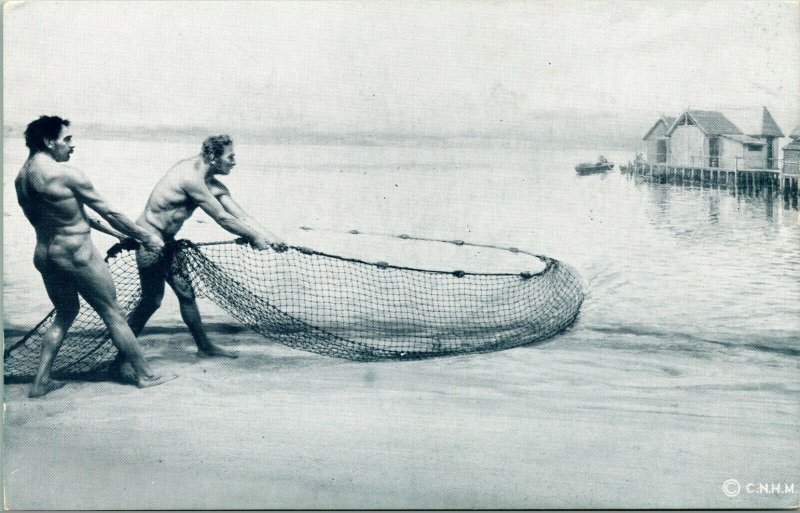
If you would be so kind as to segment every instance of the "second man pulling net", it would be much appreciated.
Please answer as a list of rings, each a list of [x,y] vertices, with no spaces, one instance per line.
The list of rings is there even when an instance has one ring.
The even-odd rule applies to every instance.
[[[184,223],[199,207],[224,229],[248,240],[257,249],[287,250],[285,243],[263,227],[235,202],[228,189],[217,177],[230,174],[236,164],[233,143],[227,135],[208,137],[203,143],[201,154],[175,163],[155,186],[142,213],[135,223],[146,229],[158,233],[165,243],[172,242]],[[211,341],[205,331],[192,287],[185,279],[168,272],[168,263],[165,254],[142,246],[137,249],[136,257],[141,283],[142,299],[129,316],[129,324],[134,334],[138,336],[150,318],[161,305],[166,283],[173,289],[178,299],[182,318],[188,327],[198,348],[198,355],[237,358],[237,353],[220,346]],[[121,353],[112,368],[124,382],[133,378],[133,369]]]

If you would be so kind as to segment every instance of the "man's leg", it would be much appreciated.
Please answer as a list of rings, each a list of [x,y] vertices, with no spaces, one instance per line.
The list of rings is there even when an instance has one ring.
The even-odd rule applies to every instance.
[[[135,337],[139,336],[147,322],[160,306],[163,298],[165,286],[165,273],[164,268],[160,260],[161,256],[141,247],[136,254],[139,273],[142,298],[128,317],[128,323]],[[111,366],[111,375],[123,382],[136,384],[136,372],[130,363],[126,361],[126,355],[120,351]]]
[[[39,397],[64,386],[64,382],[51,380],[50,375],[53,362],[64,339],[79,310],[79,299],[76,287],[70,276],[55,269],[45,269],[41,271],[47,292],[56,310],[56,317],[52,325],[48,328],[43,337],[42,352],[37,374],[29,392],[29,398]]]
[[[238,353],[234,351],[226,349],[211,342],[208,337],[203,327],[200,313],[191,284],[187,282],[184,278],[177,276],[167,275],[167,282],[175,292],[179,302],[181,314],[193,337],[198,348],[198,354],[204,356],[219,356],[233,358],[238,357]]]
[[[135,336],[139,336],[145,325],[150,318],[160,306],[163,298],[165,286],[165,271],[160,254],[156,254],[141,247],[136,254],[137,265],[139,270],[140,281],[142,297],[139,303],[130,314],[128,318],[128,323]]]
[[[90,306],[96,310],[108,328],[113,343],[126,357],[136,371],[137,377],[136,385],[140,387],[154,386],[174,378],[174,375],[162,376],[157,376],[149,366],[137,341],[127,322],[123,311],[116,299],[115,286],[110,271],[94,247],[91,259],[88,264],[76,267],[74,277],[78,290]]]

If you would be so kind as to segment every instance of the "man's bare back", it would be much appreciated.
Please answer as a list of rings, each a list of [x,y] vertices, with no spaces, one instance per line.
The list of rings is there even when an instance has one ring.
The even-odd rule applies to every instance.
[[[34,264],[39,271],[51,265],[68,268],[75,263],[87,261],[89,257],[88,244],[91,229],[82,205],[75,196],[70,185],[85,179],[77,169],[58,163],[40,153],[30,158],[23,166],[15,182],[19,205],[35,229],[37,240],[34,255]]]

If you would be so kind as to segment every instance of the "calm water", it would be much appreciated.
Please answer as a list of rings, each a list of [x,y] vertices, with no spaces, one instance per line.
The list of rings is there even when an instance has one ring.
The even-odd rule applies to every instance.
[[[453,264],[435,251],[394,249],[391,255],[378,255],[383,244],[332,233],[307,233],[297,229],[304,225],[333,230],[355,229],[511,245],[562,259],[580,270],[589,293],[577,327],[551,344],[625,351],[677,351],[708,355],[721,351],[738,351],[755,361],[779,353],[790,355],[800,352],[800,228],[796,206],[786,205],[782,198],[734,196],[732,191],[647,183],[618,173],[580,177],[573,172],[574,163],[595,157],[595,152],[522,149],[271,145],[240,145],[236,148],[239,165],[226,180],[236,199],[260,221],[288,241],[322,249],[345,251],[368,260],[388,259],[393,263],[439,267]],[[138,215],[154,182],[178,159],[195,154],[195,144],[80,140],[72,162],[86,171],[102,193],[132,217]],[[26,154],[21,139],[6,139],[4,152],[4,320],[6,328],[26,329],[36,323],[51,307],[31,262],[34,237],[14,199],[13,179]],[[215,240],[232,238],[200,212],[187,223],[182,236],[196,240]],[[180,325],[175,301],[169,299],[153,323]],[[483,266],[503,268],[505,255],[484,255]],[[208,320],[225,321],[228,317],[211,305],[202,306]],[[605,154],[622,163],[631,153],[609,151]],[[99,233],[94,240],[104,249],[113,241]]]

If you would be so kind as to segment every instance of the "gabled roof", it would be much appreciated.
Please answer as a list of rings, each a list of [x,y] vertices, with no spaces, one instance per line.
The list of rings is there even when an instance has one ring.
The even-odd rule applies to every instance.
[[[720,112],[716,111],[694,110],[686,110],[673,124],[670,128],[668,134],[671,134],[684,116],[688,116],[696,126],[707,135],[721,135],[725,134],[729,135],[738,134],[742,134],[742,131]]]
[[[647,140],[660,124],[664,124],[665,131],[669,130],[676,118],[669,116],[664,116],[662,115],[645,135],[642,140]]]
[[[791,138],[796,140],[799,139],[800,139],[800,125],[798,125],[792,132],[790,135]]]
[[[744,134],[759,137],[785,137],[767,108],[762,106],[754,108],[735,108],[727,111],[730,118],[741,130]]]
[[[766,107],[763,107],[762,133],[757,135],[769,136],[774,137],[784,137],[784,135],[777,124],[769,111]]]

